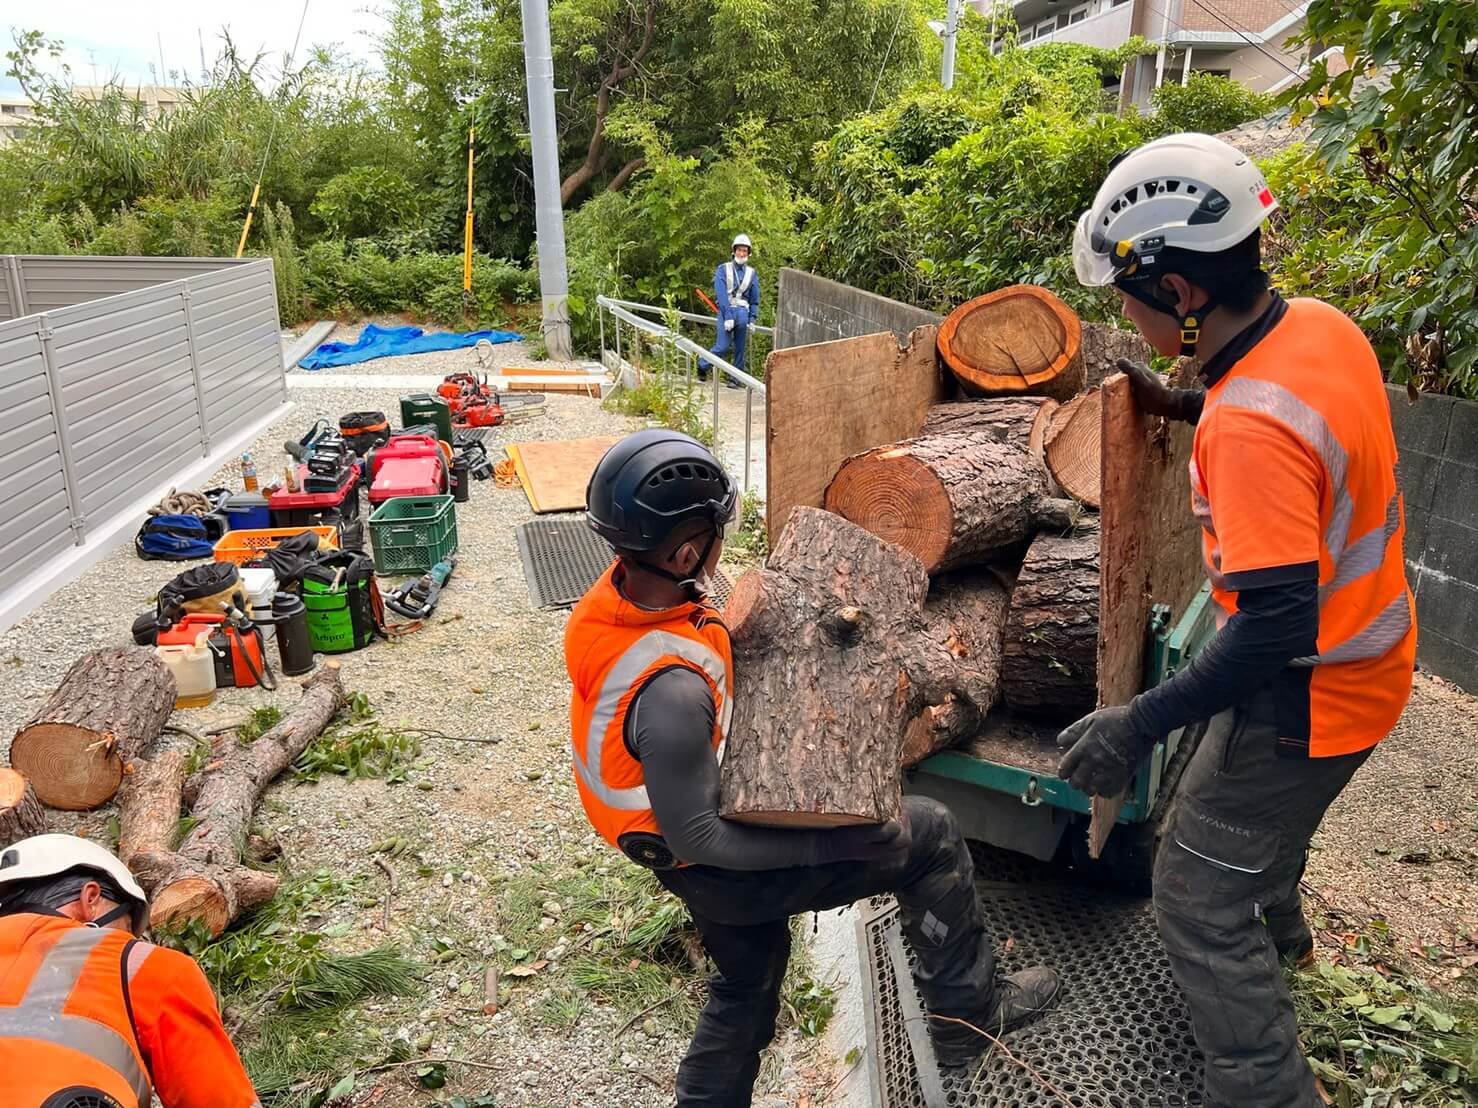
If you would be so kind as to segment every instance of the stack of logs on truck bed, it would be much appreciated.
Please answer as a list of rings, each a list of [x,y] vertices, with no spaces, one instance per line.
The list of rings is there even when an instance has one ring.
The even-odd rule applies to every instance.
[[[947,318],[938,335],[939,354],[969,398],[936,404],[915,437],[864,451],[845,460],[826,489],[824,508],[795,507],[764,569],[749,572],[736,583],[727,610],[735,657],[735,709],[723,768],[722,811],[726,817],[769,825],[824,827],[887,820],[898,814],[901,768],[978,733],[986,715],[1003,702],[1012,713],[1053,724],[1069,722],[1096,706],[1099,587],[1099,384],[1120,357],[1148,354],[1137,337],[1081,321],[1046,290],[1020,285],[970,302]]]

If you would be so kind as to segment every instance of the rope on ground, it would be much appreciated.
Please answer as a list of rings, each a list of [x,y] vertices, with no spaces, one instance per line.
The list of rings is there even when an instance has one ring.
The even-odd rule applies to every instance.
[[[212,512],[214,508],[210,501],[201,493],[194,491],[178,491],[171,487],[162,500],[148,509],[148,516],[169,515],[192,515],[203,516]]]
[[[505,459],[494,464],[494,477],[496,486],[500,488],[509,489],[517,487],[518,481],[516,465],[512,459]]]

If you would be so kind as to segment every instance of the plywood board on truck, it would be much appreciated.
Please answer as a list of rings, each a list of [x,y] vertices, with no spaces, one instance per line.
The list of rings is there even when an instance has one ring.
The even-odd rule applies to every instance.
[[[890,332],[776,350],[766,359],[767,491],[767,527],[772,544],[777,540],[793,508],[799,505],[822,507],[825,490],[843,461],[852,454],[917,435],[932,405],[951,398],[956,390],[953,380],[936,362],[936,326],[926,325],[914,329],[903,347]]]

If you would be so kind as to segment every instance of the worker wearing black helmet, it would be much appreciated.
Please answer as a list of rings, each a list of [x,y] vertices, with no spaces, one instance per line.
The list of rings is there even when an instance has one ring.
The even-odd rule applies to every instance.
[[[1197,355],[1204,389],[1174,389],[1143,365],[1121,363],[1145,412],[1198,424],[1188,478],[1219,628],[1206,650],[1171,679],[1124,704],[1097,711],[1064,730],[1060,775],[1084,791],[1111,797],[1122,792],[1159,736],[1197,720],[1211,720],[1182,777],[1154,867],[1154,897],[1159,928],[1206,1059],[1207,1104],[1216,1108],[1315,1108],[1320,1102],[1311,1070],[1298,1051],[1295,1012],[1278,963],[1311,958],[1314,944],[1298,894],[1306,851],[1323,814],[1399,717],[1411,689],[1416,630],[1402,556],[1403,519],[1390,414],[1376,356],[1358,326],[1330,305],[1308,299],[1283,302],[1260,269],[1260,227],[1278,204],[1255,164],[1230,145],[1207,135],[1182,133],[1150,142],[1117,162],[1077,229],[1073,260],[1083,284],[1116,288],[1127,316],[1161,355]]]
[[[618,559],[573,611],[566,632],[566,660],[572,683],[572,763],[582,802],[595,830],[686,902],[714,967],[709,996],[676,1082],[680,1108],[748,1106],[762,1051],[773,1035],[790,944],[789,916],[837,907],[880,893],[897,893],[905,932],[917,958],[916,980],[929,1010],[1002,1035],[1052,1006],[1059,986],[1053,971],[1039,967],[998,979],[973,884],[973,865],[957,824],[945,807],[927,798],[907,797],[898,823],[820,831],[769,829],[724,821],[718,814],[719,768],[732,709],[733,675],[727,628],[706,595],[736,503],[735,484],[710,452],[692,438],[662,429],[631,434],[608,452],[594,472],[587,494],[589,523],[616,548]],[[987,1041],[957,1022],[931,1021],[930,1030],[942,1066],[969,1065]]]

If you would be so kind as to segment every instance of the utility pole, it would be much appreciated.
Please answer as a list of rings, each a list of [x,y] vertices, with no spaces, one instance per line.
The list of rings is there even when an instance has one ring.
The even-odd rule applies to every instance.
[[[941,86],[947,90],[952,88],[954,81],[956,43],[962,0],[948,0],[946,22],[943,37],[943,51],[941,69]]]
[[[522,20],[535,193],[536,233],[545,345],[551,360],[571,360],[573,352],[568,309],[568,288],[554,103],[553,69],[547,0],[521,0]]]

